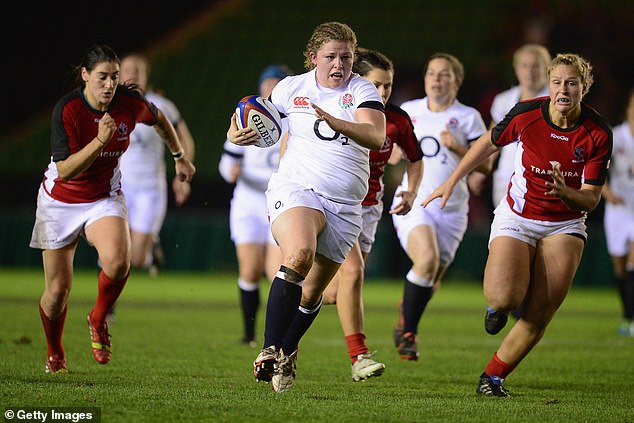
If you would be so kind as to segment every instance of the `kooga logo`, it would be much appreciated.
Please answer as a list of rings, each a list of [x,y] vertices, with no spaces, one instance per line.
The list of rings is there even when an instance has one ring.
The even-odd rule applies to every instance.
[[[559,135],[552,133],[550,134],[551,138],[553,138],[565,141],[569,141],[569,138],[562,135]]]

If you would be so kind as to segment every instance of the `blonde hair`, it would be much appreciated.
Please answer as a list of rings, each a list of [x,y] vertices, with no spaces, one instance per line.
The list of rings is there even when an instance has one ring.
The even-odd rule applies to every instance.
[[[327,22],[317,26],[313,32],[306,46],[304,53],[305,60],[304,65],[307,70],[312,70],[315,66],[311,60],[310,54],[315,53],[326,43],[333,41],[342,41],[350,43],[353,51],[357,48],[357,40],[356,35],[352,29],[346,24],[338,22]]]
[[[548,68],[548,75],[549,79],[552,71],[556,66],[563,65],[572,66],[576,71],[581,79],[583,86],[583,95],[586,95],[594,81],[593,77],[591,64],[584,58],[576,54],[568,53],[559,54],[553,59]]]
[[[525,44],[516,50],[513,55],[513,66],[516,66],[518,64],[520,56],[526,53],[534,54],[540,58],[545,66],[547,67],[550,63],[552,59],[550,54],[548,50],[544,46],[537,44]]]

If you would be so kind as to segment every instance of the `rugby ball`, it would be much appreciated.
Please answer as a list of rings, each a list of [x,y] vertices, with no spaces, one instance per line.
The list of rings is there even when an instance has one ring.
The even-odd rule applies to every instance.
[[[280,139],[282,134],[282,124],[280,115],[276,108],[269,100],[257,95],[250,95],[241,99],[236,108],[237,122],[238,127],[242,129],[248,126],[258,133],[259,137],[258,141],[255,145],[262,148],[270,147],[277,143]]]

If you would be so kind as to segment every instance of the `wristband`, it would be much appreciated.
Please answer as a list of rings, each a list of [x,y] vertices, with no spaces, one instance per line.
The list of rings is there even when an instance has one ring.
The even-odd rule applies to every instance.
[[[106,145],[106,143],[101,140],[98,136],[97,134],[96,138],[102,145]]]
[[[172,155],[174,159],[174,160],[178,160],[184,157],[184,153],[183,149],[178,150],[180,151],[174,152],[173,151]]]

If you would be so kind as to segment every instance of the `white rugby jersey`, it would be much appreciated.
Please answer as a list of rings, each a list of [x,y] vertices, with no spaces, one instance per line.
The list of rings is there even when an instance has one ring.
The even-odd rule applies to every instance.
[[[164,152],[164,142],[157,132],[154,127],[146,125],[137,125],[130,135],[130,144],[126,152],[121,156],[120,165],[122,177],[122,188],[125,194],[125,186],[133,186],[141,188],[159,188],[166,187],[166,172]],[[175,127],[181,119],[180,112],[172,102],[164,97],[152,91],[147,91],[146,98],[157,106]]]
[[[517,143],[501,149],[497,165],[492,175],[494,203],[495,206],[506,193],[509,181],[514,171],[514,160],[517,147]],[[500,122],[511,109],[514,106],[520,101],[521,89],[519,85],[517,85],[496,95],[493,100],[490,111],[492,121],[496,124]],[[547,85],[538,93],[537,97],[547,96],[550,94]]]
[[[303,74],[287,77],[278,83],[271,94],[271,100],[278,110],[287,117],[289,135],[285,152],[281,160],[278,172],[323,196],[336,202],[353,205],[361,203],[368,190],[369,166],[369,150],[343,135],[334,131],[322,120],[317,118],[310,104],[314,103],[333,116],[348,121],[355,121],[355,112],[359,106],[376,108],[383,111],[382,100],[373,84],[353,73],[348,83],[337,89],[326,88],[319,85],[316,79],[316,73],[314,69]]]
[[[457,100],[448,108],[441,112],[433,112],[429,110],[427,97],[420,99],[411,100],[402,104],[401,108],[408,113],[414,126],[414,130],[424,156],[424,174],[419,189],[415,204],[419,204],[426,198],[439,186],[446,181],[461,160],[460,156],[452,152],[440,143],[442,133],[448,125],[458,144],[464,147],[468,147],[470,142],[474,141],[486,131],[486,127],[480,114],[475,108],[464,105]],[[459,181],[445,207],[447,210],[462,209],[466,212],[468,208],[469,191],[465,177]],[[404,173],[402,182],[398,189],[402,191],[408,189],[407,173]],[[434,201],[427,206],[439,206],[441,201]]]
[[[613,152],[609,169],[609,179],[610,189],[617,195],[623,198],[627,207],[634,211],[634,136],[626,122],[613,128]]]

